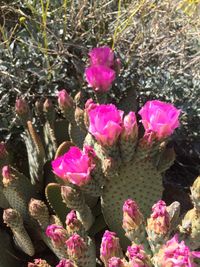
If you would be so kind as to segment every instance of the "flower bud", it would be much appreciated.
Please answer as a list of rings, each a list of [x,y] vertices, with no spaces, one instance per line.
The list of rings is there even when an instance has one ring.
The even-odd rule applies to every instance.
[[[67,247],[67,251],[70,257],[74,258],[78,258],[82,256],[86,250],[87,248],[85,241],[76,233],[72,235],[65,243]]]
[[[122,226],[125,231],[128,231],[135,230],[142,224],[144,220],[142,215],[140,211],[139,212],[139,208],[136,203],[136,202],[131,199],[129,199],[125,201],[123,207],[123,224]]]
[[[29,262],[28,265],[28,267],[52,267],[44,260],[40,259],[36,259],[35,258],[34,263]]]
[[[68,259],[64,259],[60,260],[60,262],[55,266],[58,267],[76,267],[75,263],[72,261]]]
[[[170,218],[166,205],[164,201],[160,200],[160,201],[153,205],[152,209],[153,213],[152,213],[150,218],[147,221],[147,227],[148,231],[152,231],[157,234],[167,234],[170,226]]]
[[[28,114],[29,110],[29,109],[28,105],[25,99],[19,98],[16,100],[15,106],[15,110],[17,114],[18,115],[20,116]]]
[[[51,239],[55,245],[59,246],[63,246],[63,245],[65,242],[67,238],[67,231],[61,226],[57,226],[59,225],[51,224],[53,225],[49,225],[46,230],[46,234],[50,239],[51,237]]]
[[[127,255],[131,264],[130,266],[145,267],[151,267],[152,265],[150,260],[147,254],[146,254],[142,245],[137,245],[133,244],[132,246],[128,246],[126,255]]]
[[[108,263],[108,267],[125,267],[124,263],[123,262],[120,258],[116,257],[113,257],[109,259]]]
[[[122,138],[126,140],[131,140],[135,141],[137,139],[138,133],[138,129],[136,117],[134,112],[129,112],[129,114],[128,114],[124,117],[123,124]]]
[[[58,92],[58,102],[60,109],[64,110],[65,109],[71,108],[73,105],[73,99],[69,95],[65,89],[64,89]]]
[[[103,236],[100,249],[100,257],[103,262],[106,265],[104,266],[108,266],[108,262],[110,258],[115,257],[121,257],[122,255],[122,251],[119,243],[119,239],[116,235],[116,233],[106,230]]]
[[[188,248],[182,240],[179,244],[178,241],[178,237],[176,234],[171,240],[167,241],[165,245],[164,244],[155,257],[156,264],[156,266],[163,267],[167,266],[174,267],[180,266],[181,267],[197,267],[197,266],[194,261],[195,258],[200,258],[200,251],[190,251],[189,246]]]
[[[29,203],[29,212],[32,217],[38,221],[40,225],[46,227],[49,221],[49,213],[48,209],[46,205],[43,201],[32,198],[31,199]]]

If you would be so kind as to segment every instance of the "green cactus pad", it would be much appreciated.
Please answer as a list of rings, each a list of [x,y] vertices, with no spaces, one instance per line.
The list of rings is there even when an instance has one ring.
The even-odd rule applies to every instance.
[[[123,164],[120,168],[118,175],[113,176],[106,184],[103,191],[102,200],[102,209],[105,220],[111,230],[116,232],[122,241],[123,239],[122,245],[125,244],[127,245],[128,240],[124,236],[124,232],[121,226],[123,217],[122,208],[125,200],[129,198],[135,200],[138,204],[142,213],[147,218],[150,214],[152,205],[160,199],[161,199],[163,190],[162,183],[162,178],[160,173],[156,169],[151,162],[150,159],[147,158],[143,160],[136,160],[130,163]]]
[[[66,206],[63,201],[61,195],[61,187],[59,184],[53,183],[51,183],[47,185],[45,189],[45,194],[49,204],[57,215],[63,224],[64,226],[65,222],[66,216],[70,210],[66,208]]]

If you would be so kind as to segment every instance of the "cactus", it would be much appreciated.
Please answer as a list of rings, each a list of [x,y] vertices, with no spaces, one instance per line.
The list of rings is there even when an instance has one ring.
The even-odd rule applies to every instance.
[[[37,103],[36,107],[39,111],[38,115],[42,120],[41,127],[37,128],[33,123],[30,111],[25,101],[17,100],[16,111],[20,123],[24,128],[23,138],[25,142],[28,154],[30,175],[27,177],[19,172],[7,159],[7,152],[0,153],[0,161],[2,169],[2,181],[0,185],[0,189],[6,204],[2,204],[2,208],[10,208],[4,211],[4,222],[11,228],[18,247],[31,257],[37,249],[32,245],[42,240],[57,257],[58,266],[93,267],[99,262],[96,258],[94,234],[102,230],[106,224],[110,231],[106,230],[101,244],[100,257],[106,267],[123,266],[164,266],[164,253],[173,242],[179,247],[177,238],[171,239],[174,233],[178,233],[191,249],[196,249],[200,246],[199,233],[199,177],[191,188],[191,198],[195,207],[188,212],[179,224],[180,205],[176,202],[167,207],[162,199],[162,175],[171,165],[175,158],[175,151],[167,145],[171,135],[179,125],[179,116],[181,111],[177,109],[172,105],[158,100],[149,101],[136,113],[128,109],[135,107],[135,94],[131,94],[134,105],[127,105],[126,114],[115,105],[108,102],[107,92],[117,74],[116,67],[116,59],[112,50],[107,47],[90,51],[90,64],[85,73],[87,81],[94,91],[96,102],[89,98],[85,104],[84,97],[80,92],[73,98],[63,89],[58,94],[58,104],[65,118],[65,123],[70,140],[57,141],[55,111],[54,106],[50,100],[46,100],[42,107]],[[50,266],[46,261],[38,259],[27,266]],[[189,252],[189,259],[194,266],[195,257],[198,253]],[[48,161],[52,161],[49,169]],[[127,249],[126,257],[124,253]]]

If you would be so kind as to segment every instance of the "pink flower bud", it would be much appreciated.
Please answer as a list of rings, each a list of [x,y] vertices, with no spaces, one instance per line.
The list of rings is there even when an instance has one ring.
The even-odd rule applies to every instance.
[[[122,226],[125,231],[128,230],[128,231],[131,230],[137,229],[141,224],[143,221],[143,217],[139,210],[138,206],[137,206],[136,202],[131,199],[129,199],[125,201],[123,207],[123,224]]]
[[[116,257],[113,257],[109,259],[108,263],[108,267],[124,267],[124,263],[123,262],[120,258]]]
[[[15,110],[16,112],[19,116],[22,115],[27,114],[29,110],[29,109],[28,105],[25,99],[19,98],[16,100],[15,106]]]
[[[121,257],[122,255],[122,253],[121,248],[119,243],[119,239],[116,235],[116,233],[106,230],[103,236],[100,249],[100,257],[103,262],[107,267],[108,263],[108,260],[113,257]]]
[[[68,152],[52,161],[53,172],[62,179],[67,181],[73,184],[80,186],[87,184],[91,179],[91,175],[90,174],[93,169],[94,169],[95,165],[91,159],[91,158],[85,151],[81,151],[78,147],[71,147],[68,151]]]
[[[128,246],[127,251],[127,255],[129,259],[131,264],[130,266],[141,267],[151,267],[152,265],[148,256],[145,252],[143,246],[141,245],[137,245],[133,244],[132,246]]]
[[[9,166],[7,165],[3,167],[2,170],[2,174],[3,178],[7,180],[11,180],[12,178],[11,170]]]
[[[91,98],[87,100],[85,104],[85,108],[87,111],[88,112],[92,109],[96,107],[97,106],[96,102],[95,104],[92,98]]]
[[[54,243],[58,245],[63,245],[66,240],[67,236],[67,232],[66,231],[62,226],[57,226],[59,225],[51,224],[53,225],[49,225],[46,230],[46,235],[50,238],[51,238]]]
[[[176,109],[172,104],[163,102],[158,100],[151,100],[153,101],[149,101],[140,109],[139,114],[140,114],[142,118],[142,122],[145,129],[145,137],[149,140],[147,141],[152,142],[151,137],[153,132],[156,137],[159,140],[163,139],[171,135],[178,126],[179,128],[179,117],[181,110]]]
[[[112,67],[114,63],[114,53],[111,48],[107,46],[105,46],[101,47],[93,48],[89,53],[90,61],[90,65],[101,65],[109,67]]]
[[[78,258],[81,257],[87,248],[85,241],[77,234],[76,233],[72,235],[65,243],[67,247],[67,251],[70,256],[74,258]]]
[[[77,219],[76,211],[72,210],[71,209],[70,213],[67,214],[66,219],[66,225],[73,224]]]
[[[131,140],[135,141],[138,135],[138,129],[136,117],[134,112],[129,112],[129,114],[125,116],[123,122],[123,126],[122,137],[126,140],[130,139]]]
[[[107,92],[110,88],[112,84],[112,83],[115,79],[115,71],[105,66],[100,65],[98,66],[94,66],[88,67],[85,71],[86,79],[90,87],[92,87],[95,92]]]
[[[117,109],[115,105],[111,104],[107,104],[107,105],[102,104],[97,106],[93,109],[89,111],[89,131],[96,139],[101,145],[107,146],[111,146],[115,144],[122,130],[122,121],[123,111]]]
[[[56,266],[57,267],[75,267],[75,264],[73,263],[74,262],[68,259],[63,259],[61,260],[60,261]]]
[[[71,108],[73,105],[73,99],[69,95],[65,89],[64,89],[58,92],[58,102],[60,109],[64,109]]]
[[[28,267],[50,267],[50,265],[44,260],[40,259],[36,259],[35,258],[34,263],[29,262],[28,265]]]
[[[165,234],[168,232],[170,225],[170,219],[169,214],[167,210],[166,203],[163,201],[161,200],[154,204],[152,208],[153,213],[152,213],[150,218],[147,221],[147,229],[156,233],[157,234]]]
[[[157,263],[159,267],[164,267],[168,266],[173,267],[197,267],[197,266],[194,262],[194,258],[200,258],[200,252],[196,251],[190,251],[189,246],[188,248],[182,240],[179,244],[178,241],[178,237],[176,234],[171,240],[167,241],[167,243],[161,248],[156,256]]]

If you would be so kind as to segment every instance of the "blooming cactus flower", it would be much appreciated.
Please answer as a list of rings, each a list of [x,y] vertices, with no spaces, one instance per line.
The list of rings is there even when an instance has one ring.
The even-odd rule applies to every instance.
[[[123,226],[124,230],[130,230],[138,228],[139,226],[143,221],[143,217],[139,210],[138,206],[137,206],[136,202],[131,199],[127,199],[124,203],[123,208],[123,223],[122,228]]]
[[[179,244],[178,241],[178,235],[175,235],[171,240],[167,241],[167,243],[161,248],[156,256],[157,263],[159,267],[197,267],[197,266],[194,262],[194,258],[200,258],[200,252],[194,251],[190,251],[189,246],[188,248],[182,240]]]
[[[46,229],[46,235],[50,238],[51,238],[53,242],[59,245],[62,245],[65,241],[67,237],[67,233],[65,229],[61,226],[53,224],[51,225],[49,225]]]
[[[103,105],[98,105],[94,108],[88,112],[89,118],[89,131],[96,139],[101,145],[108,146],[112,146],[117,140],[122,130],[122,121],[123,111],[117,109],[115,105],[111,104],[101,104]]]
[[[147,221],[147,229],[150,230],[151,230],[157,234],[165,234],[168,232],[170,225],[170,219],[169,214],[167,210],[166,204],[164,201],[160,200],[155,204],[153,205],[152,209],[153,213],[152,213],[150,218]]]
[[[90,174],[95,165],[91,159],[91,156],[87,154],[87,151],[82,151],[77,147],[71,147],[68,152],[52,161],[53,172],[58,176],[64,180],[66,180],[71,183],[80,186],[87,184],[91,178]]]
[[[112,67],[114,64],[114,53],[111,48],[107,46],[102,46],[104,47],[97,47],[92,49],[89,53],[90,61],[90,65],[101,65],[109,67]]]
[[[179,125],[179,117],[181,110],[176,109],[172,104],[163,102],[158,100],[151,100],[153,101],[148,101],[141,109],[139,112],[142,118],[142,122],[145,129],[145,134],[148,138],[152,133],[160,140],[170,136]]]
[[[67,247],[67,251],[70,256],[74,258],[79,258],[83,253],[86,249],[87,248],[86,245],[85,241],[77,234],[76,233],[72,235],[65,243]]]
[[[137,123],[136,116],[134,112],[129,112],[124,118],[123,122],[123,126],[122,137],[127,140],[129,139],[134,140],[137,138],[138,132],[138,128]]]
[[[119,239],[116,235],[116,233],[106,230],[103,236],[100,249],[100,257],[103,262],[107,267],[108,265],[108,260],[113,257],[118,257],[122,256],[122,253],[121,248],[119,243]]]
[[[88,81],[89,86],[93,88],[95,92],[107,92],[110,88],[115,78],[115,71],[105,66],[99,65],[97,66],[92,66],[87,68],[85,72],[87,83]]]
[[[61,260],[60,261],[56,266],[57,267],[75,267],[75,264],[73,263],[74,262],[68,259],[63,259]]]
[[[64,89],[58,92],[58,103],[60,108],[63,109],[69,108],[72,107],[73,103],[73,101],[71,97],[69,95],[65,89]]]
[[[150,260],[147,254],[146,254],[142,245],[137,245],[133,244],[132,246],[128,246],[127,251],[127,255],[130,261],[130,266],[137,267],[151,267],[152,265]]]

